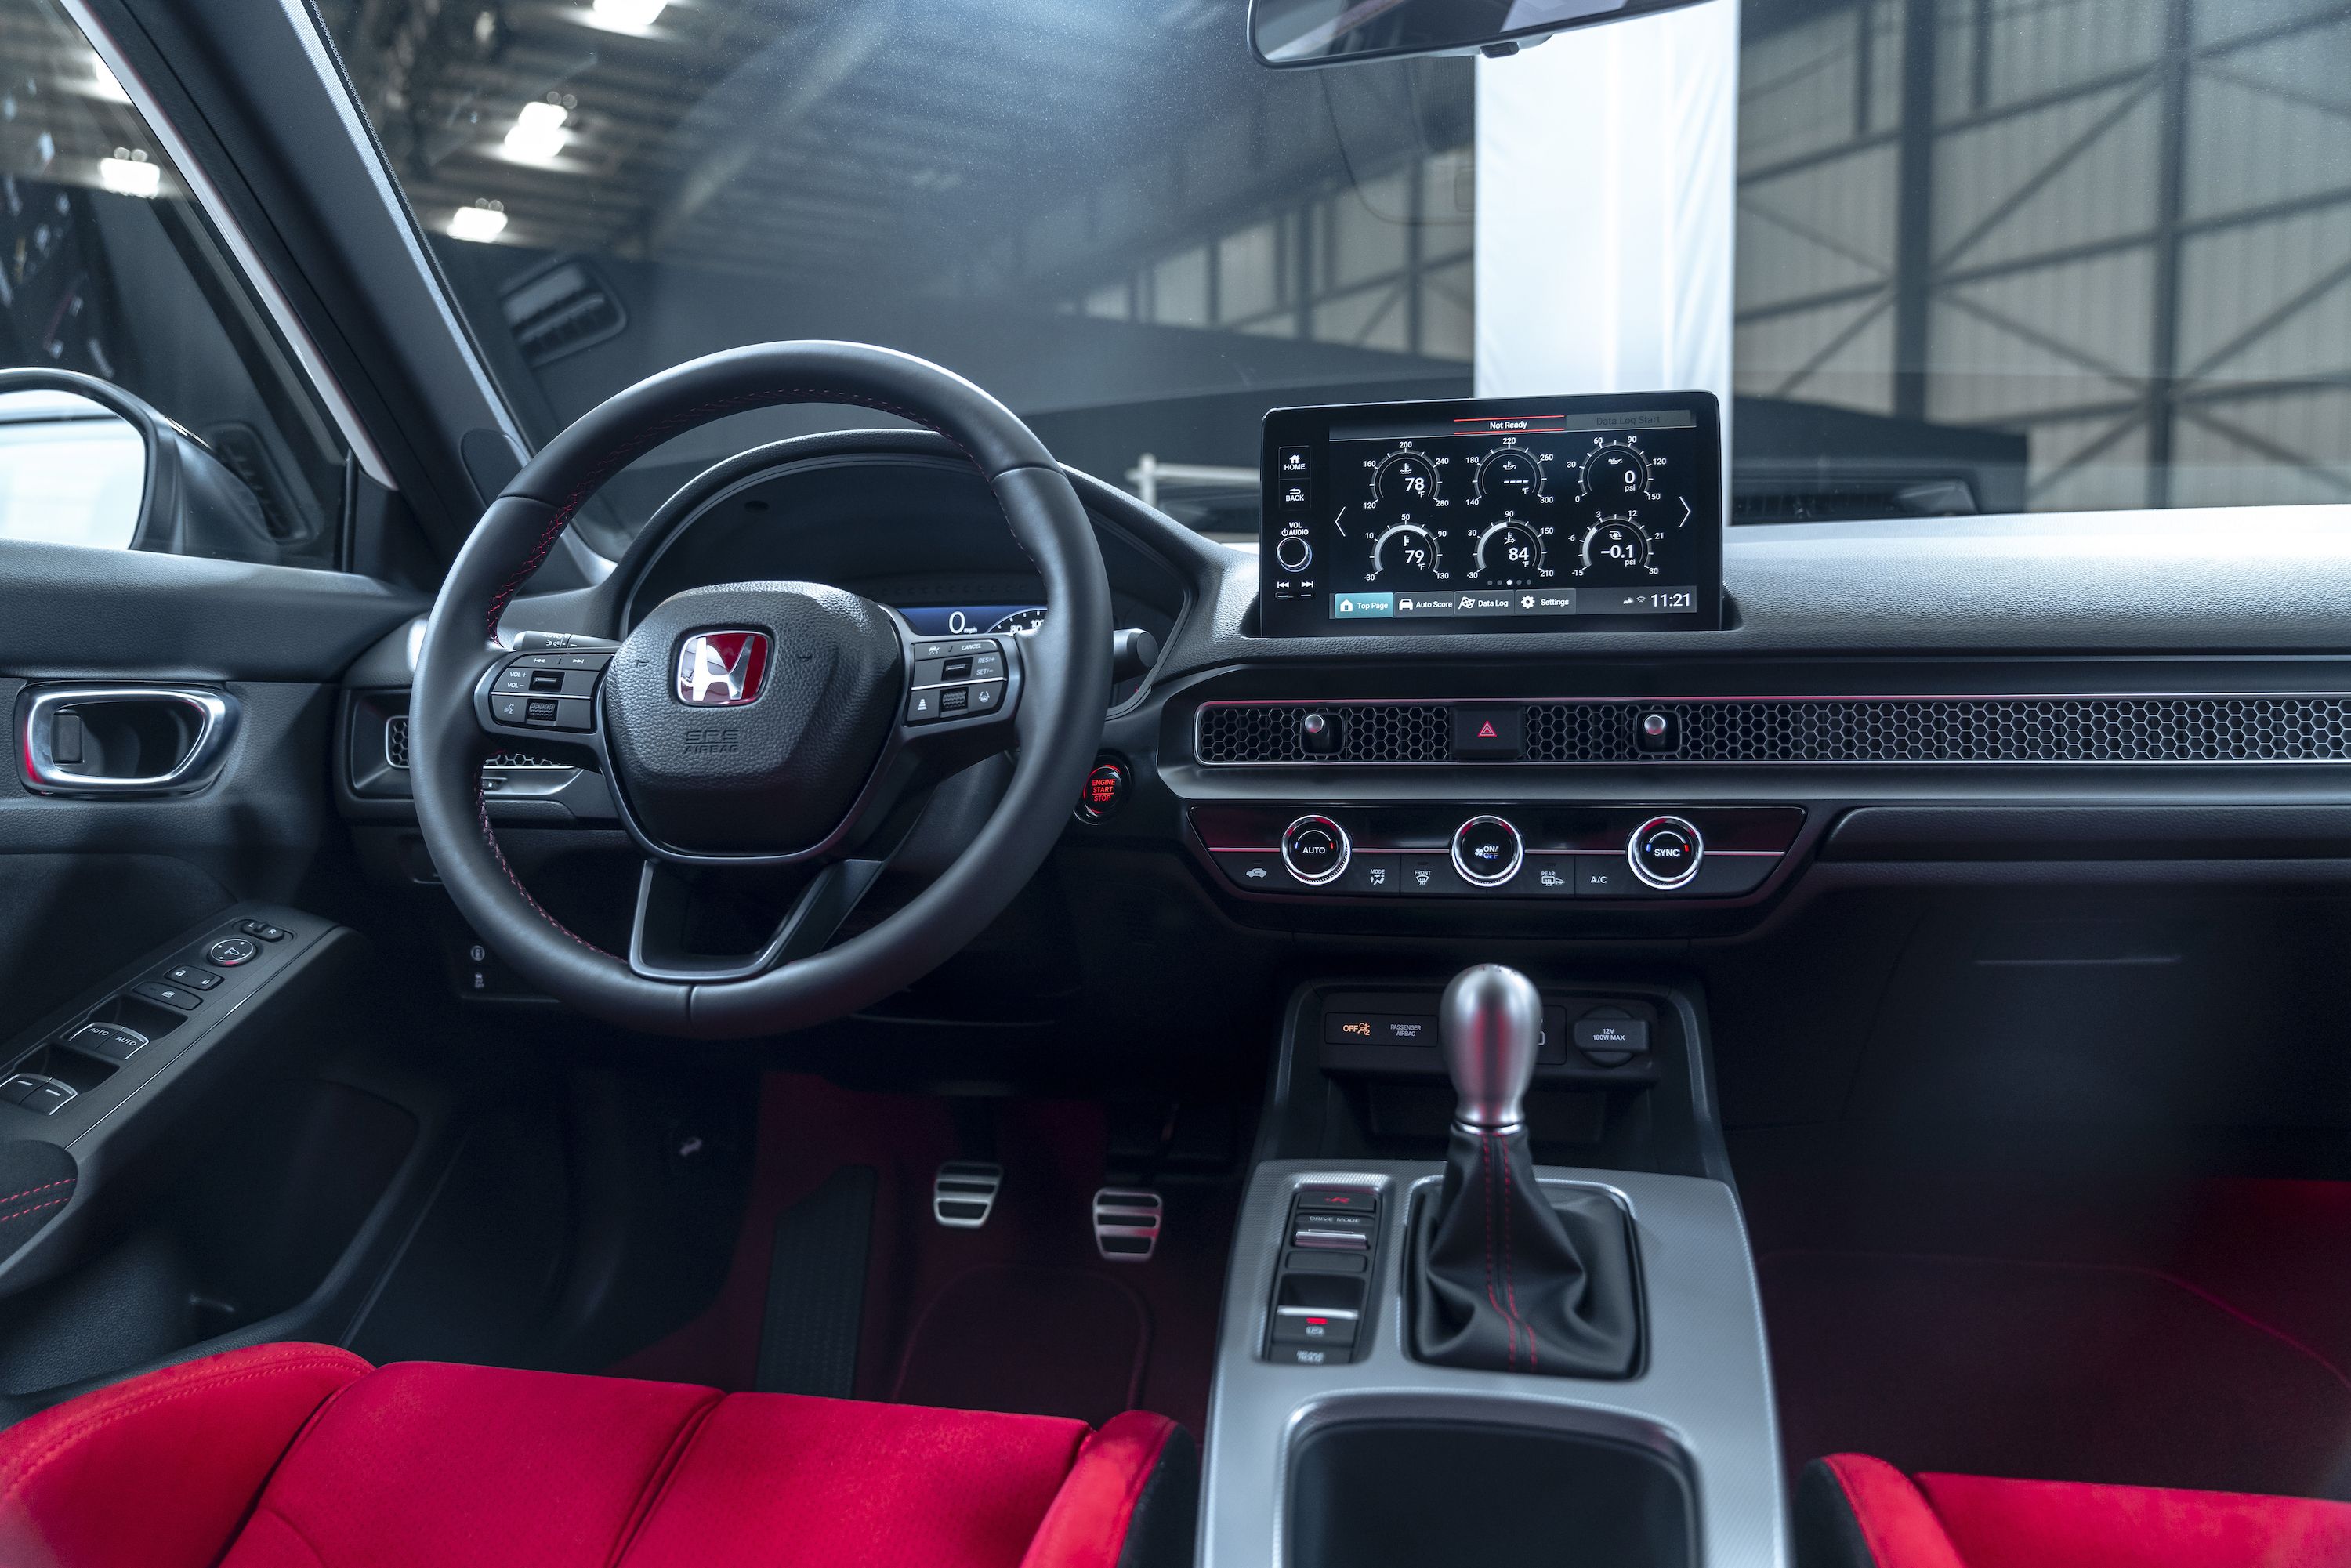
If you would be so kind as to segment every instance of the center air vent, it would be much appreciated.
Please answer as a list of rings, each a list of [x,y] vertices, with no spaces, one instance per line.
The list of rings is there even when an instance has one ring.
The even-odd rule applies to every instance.
[[[2068,764],[2335,763],[2351,761],[2351,695],[2298,695],[1553,701],[1524,703],[1520,764]],[[1203,705],[1196,724],[1196,756],[1203,764],[1224,766],[1441,763],[1450,761],[1450,703],[1365,702],[1332,704],[1222,702]],[[1299,720],[1311,710],[1337,719],[1343,739],[1331,755],[1309,753]],[[1652,713],[1669,716],[1676,739],[1664,750],[1642,746],[1638,721]]]

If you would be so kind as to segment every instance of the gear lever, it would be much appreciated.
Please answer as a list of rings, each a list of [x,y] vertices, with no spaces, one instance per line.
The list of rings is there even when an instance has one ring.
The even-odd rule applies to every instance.
[[[1513,1133],[1523,1126],[1523,1098],[1532,1078],[1542,1027],[1542,1004],[1536,988],[1520,973],[1501,965],[1485,964],[1463,971],[1447,985],[1439,1006],[1441,1050],[1458,1097],[1454,1128],[1471,1134]]]
[[[1458,1096],[1443,1188],[1415,1215],[1408,1289],[1412,1296],[1409,1343],[1415,1357],[1430,1364],[1483,1370],[1596,1377],[1629,1376],[1637,1360],[1640,1330],[1628,1220],[1606,1194],[1586,1190],[1553,1197],[1539,1186],[1529,1144],[1522,1104],[1534,1071],[1543,1025],[1541,995],[1523,974],[1496,964],[1465,969],[1447,987],[1439,1009],[1442,1052]]]

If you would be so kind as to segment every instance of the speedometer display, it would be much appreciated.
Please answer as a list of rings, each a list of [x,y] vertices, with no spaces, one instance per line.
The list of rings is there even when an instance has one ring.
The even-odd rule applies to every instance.
[[[922,635],[945,636],[973,634],[1002,634],[1031,631],[1041,623],[1047,612],[1043,606],[1011,604],[989,605],[895,606],[914,632]]]

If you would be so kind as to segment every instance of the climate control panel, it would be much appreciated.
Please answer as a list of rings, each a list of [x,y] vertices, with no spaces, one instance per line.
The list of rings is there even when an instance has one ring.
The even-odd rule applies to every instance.
[[[1741,898],[1761,891],[1795,845],[1805,814],[1792,807],[1625,808],[1421,803],[1301,810],[1280,805],[1197,806],[1189,814],[1196,843],[1224,883],[1241,893],[1268,896],[1431,897],[1542,899]]]

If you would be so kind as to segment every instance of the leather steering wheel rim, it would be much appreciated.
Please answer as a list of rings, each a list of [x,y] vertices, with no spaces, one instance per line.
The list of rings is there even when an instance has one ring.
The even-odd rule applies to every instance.
[[[1041,443],[1012,412],[974,383],[910,354],[852,343],[809,341],[747,346],[689,361],[622,391],[570,424],[526,465],[486,511],[452,565],[433,608],[417,661],[411,702],[411,782],[422,833],[444,885],[481,939],[546,993],[614,1024],[666,1034],[718,1040],[784,1032],[838,1019],[902,988],[966,946],[1028,882],[1057,841],[1099,747],[1109,685],[1110,593],[1092,526],[1071,485]],[[962,450],[991,488],[1015,537],[1039,571],[1049,616],[1023,643],[1024,690],[1016,716],[1019,746],[1010,781],[995,810],[961,856],[924,892],[873,927],[835,946],[743,980],[652,979],[560,925],[520,884],[498,848],[478,779],[489,738],[475,721],[475,691],[503,652],[496,643],[498,619],[590,496],[634,458],[692,427],[737,412],[798,402],[846,403],[883,411],[934,430]]]

